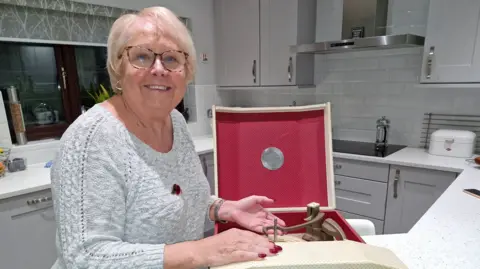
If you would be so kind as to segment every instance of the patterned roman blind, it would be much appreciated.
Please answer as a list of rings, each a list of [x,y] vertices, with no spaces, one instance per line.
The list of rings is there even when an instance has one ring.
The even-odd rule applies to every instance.
[[[52,41],[61,42],[74,42],[104,44],[107,43],[108,34],[112,24],[120,15],[137,11],[84,3],[75,2],[67,0],[0,0],[0,38],[15,39],[22,39],[45,40],[46,44]],[[179,18],[188,25],[188,20],[184,18]]]

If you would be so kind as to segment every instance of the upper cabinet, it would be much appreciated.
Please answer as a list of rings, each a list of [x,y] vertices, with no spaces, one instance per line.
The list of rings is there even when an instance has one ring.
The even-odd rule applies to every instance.
[[[459,0],[455,1],[447,0],[430,1],[430,6],[428,19],[421,78],[421,83],[480,83],[480,1],[474,0]]]
[[[217,75],[218,85],[222,87],[248,87],[313,85],[314,77],[314,55],[297,55],[290,53],[290,46],[305,43],[311,43],[315,41],[316,10],[316,0],[215,0],[215,6],[217,45]]]
[[[260,17],[259,0],[219,0],[215,2],[217,46],[217,68],[218,72],[217,76],[219,85],[228,86],[240,85],[245,86],[258,86],[260,81],[259,72],[260,50],[260,28],[259,30]]]

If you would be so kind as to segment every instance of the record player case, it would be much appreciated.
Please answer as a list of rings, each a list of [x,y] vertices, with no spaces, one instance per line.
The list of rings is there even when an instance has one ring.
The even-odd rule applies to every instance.
[[[285,221],[287,226],[292,226],[305,223],[312,203],[319,205],[320,212],[324,214],[324,218],[334,220],[343,230],[345,239],[361,243],[366,243],[335,208],[335,193],[333,165],[330,103],[303,106],[283,107],[252,107],[248,108],[212,106],[215,174],[215,194],[223,199],[238,200],[251,195],[263,195],[275,200],[274,205],[267,209]],[[215,234],[237,226],[233,223],[217,223],[214,230]],[[302,228],[295,231],[295,233],[305,233],[308,229]]]

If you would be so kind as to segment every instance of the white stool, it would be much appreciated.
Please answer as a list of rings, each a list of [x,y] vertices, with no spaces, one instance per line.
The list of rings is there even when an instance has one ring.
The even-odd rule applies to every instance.
[[[360,236],[364,236],[375,235],[375,227],[373,222],[369,220],[363,219],[345,219]]]

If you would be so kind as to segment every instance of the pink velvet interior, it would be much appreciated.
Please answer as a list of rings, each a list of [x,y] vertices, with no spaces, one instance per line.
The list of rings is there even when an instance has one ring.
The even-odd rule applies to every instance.
[[[338,212],[334,210],[329,211],[321,211],[326,214],[325,218],[331,218],[337,222],[342,228],[348,240],[364,243],[364,241],[358,234]],[[275,213],[275,215],[285,221],[287,226],[291,226],[305,222],[306,212],[284,212],[280,213]],[[219,233],[232,228],[242,228],[233,223],[225,223],[227,224],[219,223],[215,223],[215,234]],[[303,229],[291,233],[302,233],[306,231]]]
[[[319,111],[262,113],[234,113],[216,112],[216,135],[218,178],[218,195],[224,199],[237,200],[252,195],[265,195],[275,200],[275,204],[268,207],[304,207],[311,202],[317,202],[324,206],[328,206],[328,200],[325,147],[325,115],[323,109]],[[269,147],[277,147],[284,153],[284,164],[280,169],[271,171],[262,166],[261,158],[262,152]]]

